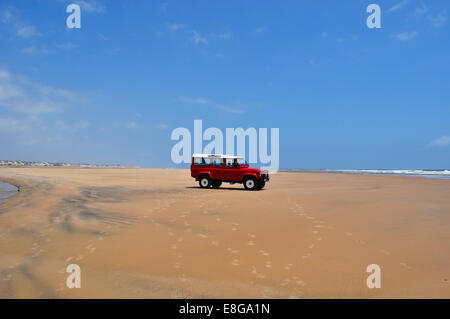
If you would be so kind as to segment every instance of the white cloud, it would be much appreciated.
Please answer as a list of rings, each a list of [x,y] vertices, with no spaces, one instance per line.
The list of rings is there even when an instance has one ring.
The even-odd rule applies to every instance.
[[[77,47],[77,45],[76,45],[71,42],[67,42],[65,43],[64,43],[57,45],[58,48],[62,50],[66,50],[69,51]]]
[[[132,129],[134,129],[138,127],[138,124],[136,122],[132,121],[128,122],[127,122],[124,124],[125,128]]]
[[[445,147],[450,146],[450,136],[443,136],[435,140],[430,143],[431,146],[440,147]]]
[[[6,24],[10,24],[15,30],[16,35],[21,38],[25,39],[29,39],[41,35],[37,30],[35,26],[25,23],[20,16],[18,12],[14,7],[10,7],[10,8],[0,12],[0,21]]]
[[[205,39],[207,38],[202,37],[197,31],[192,31],[193,35],[193,41],[197,44],[206,44],[209,42]]]
[[[158,123],[160,124],[157,124],[156,123],[155,128],[163,130],[168,129],[169,127],[167,124],[163,123]]]
[[[261,26],[256,28],[255,28],[254,32],[258,34],[260,34],[264,32],[265,30],[265,28]]]
[[[388,9],[387,12],[390,13],[394,12],[400,9],[406,5],[407,3],[408,5],[409,0],[404,0],[402,1]]]
[[[8,71],[4,70],[1,70],[0,68],[0,81],[9,80],[10,78],[10,73]]]
[[[448,11],[444,10],[435,16],[433,16],[429,15],[428,18],[429,21],[433,27],[438,28],[443,27],[446,23],[448,19],[447,12]]]
[[[37,33],[36,27],[32,26],[24,26],[18,28],[17,33],[18,36],[24,38],[24,39],[28,39],[32,37],[40,35],[38,31]]]
[[[106,9],[102,4],[95,0],[75,0],[73,2],[81,6],[82,12],[85,11],[88,13],[102,13],[106,12]]]
[[[173,23],[175,24],[170,24],[168,27],[169,30],[174,31],[180,30],[186,27],[187,26],[183,24]]]
[[[244,113],[244,111],[243,110],[238,108],[232,107],[228,105],[217,103],[207,98],[201,98],[203,97],[198,98],[184,97],[180,97],[179,100],[186,103],[197,104],[199,104],[213,107],[215,108],[229,113],[240,114]]]
[[[420,6],[422,7],[418,7],[415,9],[415,13],[417,16],[421,16],[427,13],[428,11],[428,7],[425,5]]]
[[[408,41],[413,39],[419,34],[415,31],[411,31],[409,32],[404,32],[393,35],[393,37],[401,41]]]
[[[11,118],[5,117],[0,117],[0,131],[13,132],[23,131],[26,128],[24,124],[17,120]]]
[[[168,9],[168,4],[167,2],[163,2],[160,6],[160,12],[165,13],[167,13]]]
[[[67,106],[76,102],[85,102],[85,100],[69,90],[65,90],[42,85],[31,81],[24,77],[13,75],[7,71],[0,69],[0,107],[13,112],[21,114],[33,115],[53,113],[61,111]]]
[[[54,54],[55,52],[54,50],[50,50],[45,48],[38,48],[34,46],[30,46],[32,47],[27,47],[20,50],[20,53],[26,55],[30,55],[32,56],[39,55]]]

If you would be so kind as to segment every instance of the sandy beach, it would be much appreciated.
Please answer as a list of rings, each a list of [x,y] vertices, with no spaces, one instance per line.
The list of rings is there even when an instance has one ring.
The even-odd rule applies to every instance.
[[[149,169],[13,168],[0,168],[0,180],[20,187],[20,193],[0,204],[0,298],[319,298],[450,298],[450,180],[407,177],[309,173],[279,173],[273,176],[263,191],[244,191],[242,185],[225,186],[220,189],[200,189],[187,170]],[[368,289],[366,285],[366,266],[376,263],[382,268],[382,285],[381,289]],[[77,263],[81,268],[81,289],[69,289],[66,285],[66,266]]]

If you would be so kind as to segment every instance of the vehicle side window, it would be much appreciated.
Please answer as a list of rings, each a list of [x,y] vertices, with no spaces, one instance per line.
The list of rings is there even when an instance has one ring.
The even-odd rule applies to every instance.
[[[215,166],[222,167],[223,161],[222,159],[214,159],[213,162],[213,166]]]
[[[228,158],[226,160],[226,167],[231,168],[235,165],[233,165],[234,163],[234,159]]]
[[[210,164],[211,162],[209,158],[194,158],[194,165],[205,166],[211,165]]]

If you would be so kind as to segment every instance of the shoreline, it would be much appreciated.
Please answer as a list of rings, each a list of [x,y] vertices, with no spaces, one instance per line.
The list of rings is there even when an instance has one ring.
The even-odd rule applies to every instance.
[[[361,170],[359,173],[358,170],[353,171],[329,170],[314,170],[292,169],[287,170],[279,170],[279,172],[292,173],[300,173],[323,174],[337,174],[354,175],[383,176],[413,177],[418,178],[437,179],[450,180],[450,175],[426,174],[391,173],[375,172],[366,172],[370,170]]]
[[[4,181],[0,180],[0,194],[6,195],[1,197],[0,198],[0,204],[5,202],[9,199],[15,196],[19,193],[20,193],[20,187],[11,183]],[[13,189],[8,190],[2,187],[2,184],[8,187],[15,188]]]
[[[248,192],[239,185],[226,186],[219,189],[200,189],[187,170],[172,169],[106,169],[52,168],[0,168],[0,180],[19,187],[22,191],[0,204],[0,298],[315,298],[450,298],[450,257],[447,253],[450,249],[450,184],[439,179],[411,178],[397,178],[402,176],[303,173],[293,175],[283,171],[273,176],[264,191]],[[366,286],[366,266],[374,262],[382,268],[382,289],[369,290]],[[65,285],[67,264],[79,264],[82,270],[82,289],[68,289]]]

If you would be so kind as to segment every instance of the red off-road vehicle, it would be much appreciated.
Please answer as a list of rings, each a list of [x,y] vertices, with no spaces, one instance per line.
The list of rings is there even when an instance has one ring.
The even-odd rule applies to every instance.
[[[200,187],[204,188],[208,188],[211,186],[214,188],[219,188],[223,182],[227,182],[231,184],[238,183],[243,183],[246,190],[261,190],[269,179],[269,175],[268,171],[254,168],[250,168],[244,157],[223,155],[199,154],[192,155],[191,176],[199,182]]]

